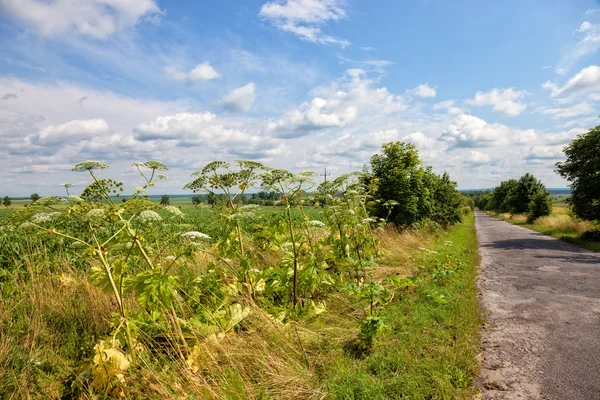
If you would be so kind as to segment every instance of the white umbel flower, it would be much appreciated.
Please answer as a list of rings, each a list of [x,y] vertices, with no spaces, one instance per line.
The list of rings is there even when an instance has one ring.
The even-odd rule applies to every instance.
[[[105,210],[103,209],[95,208],[97,209],[92,209],[87,212],[86,217],[89,220],[99,219],[103,217],[105,213]]]
[[[182,211],[178,208],[174,206],[167,206],[163,209],[166,211],[171,214],[175,216],[179,216],[183,215]]]
[[[183,237],[188,237],[194,239],[204,239],[209,240],[212,238],[211,237],[203,233],[196,231],[191,231],[180,234]]]
[[[161,216],[157,213],[154,211],[150,210],[146,210],[142,212],[141,212],[139,216],[136,218],[141,222],[150,224],[155,222],[159,222],[163,220]]]
[[[321,221],[315,220],[311,220],[310,222],[309,220],[307,224],[310,226],[319,227],[323,227],[326,225]]]

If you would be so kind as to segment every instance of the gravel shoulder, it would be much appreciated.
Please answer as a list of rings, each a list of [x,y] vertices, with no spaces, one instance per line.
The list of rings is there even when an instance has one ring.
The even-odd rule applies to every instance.
[[[479,282],[481,293],[481,304],[488,316],[482,339],[483,364],[480,379],[484,399],[600,399],[600,254],[568,244],[553,238],[488,216],[476,210],[476,225],[482,262],[482,271]]]

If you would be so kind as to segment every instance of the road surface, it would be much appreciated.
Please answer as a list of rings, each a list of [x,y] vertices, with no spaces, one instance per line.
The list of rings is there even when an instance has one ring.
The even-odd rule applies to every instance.
[[[481,291],[481,303],[487,315],[482,341],[483,364],[480,379],[484,399],[544,399],[561,400],[600,399],[600,254],[576,247],[542,234],[492,218],[476,210],[476,224],[482,261],[482,272],[479,283]]]

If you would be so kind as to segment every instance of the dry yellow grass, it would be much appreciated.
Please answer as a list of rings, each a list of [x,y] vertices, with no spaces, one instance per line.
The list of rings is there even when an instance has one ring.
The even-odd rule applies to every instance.
[[[576,232],[580,234],[590,230],[593,230],[594,226],[592,223],[571,218],[568,214],[554,214],[553,215],[541,217],[536,220],[535,224],[549,227],[557,229],[564,231]]]

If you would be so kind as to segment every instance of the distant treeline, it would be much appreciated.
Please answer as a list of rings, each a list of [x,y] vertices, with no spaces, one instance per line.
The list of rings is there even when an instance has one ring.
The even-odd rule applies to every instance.
[[[522,214],[526,214],[530,223],[542,216],[550,215],[552,208],[550,193],[542,182],[529,173],[525,173],[519,180],[511,179],[501,182],[499,186],[489,191],[473,191],[468,194],[473,198],[476,206],[483,211],[492,211],[500,213]]]

